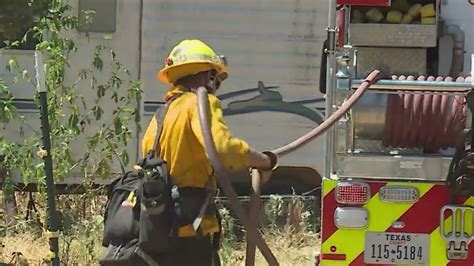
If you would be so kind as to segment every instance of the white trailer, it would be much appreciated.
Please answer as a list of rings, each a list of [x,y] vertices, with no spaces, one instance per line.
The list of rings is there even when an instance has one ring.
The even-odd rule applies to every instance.
[[[156,71],[161,68],[163,59],[175,44],[184,38],[202,38],[218,51],[228,57],[230,76],[218,94],[222,101],[226,119],[234,135],[242,138],[258,149],[271,149],[285,144],[312,129],[324,119],[325,97],[319,91],[319,76],[323,42],[326,38],[326,29],[328,17],[328,1],[320,0],[269,1],[261,0],[220,1],[214,0],[195,1],[191,0],[142,0],[138,1],[118,0],[73,0],[74,11],[80,13],[78,9],[96,9],[96,19],[88,32],[68,32],[77,44],[80,50],[71,57],[71,67],[66,74],[66,82],[73,82],[80,68],[91,63],[93,48],[99,44],[106,44],[112,47],[133,76],[139,78],[143,84],[143,100],[140,104],[142,127],[146,126],[152,113],[163,103],[163,96],[167,89],[155,79]],[[291,192],[289,183],[301,192],[319,186],[324,172],[324,138],[320,138],[293,154],[282,158],[281,166],[274,176],[267,189],[277,192]],[[32,84],[20,83],[12,86],[12,91],[16,97],[15,104],[28,123],[14,121],[2,126],[1,134],[13,141],[20,139],[31,131],[28,127],[39,128],[39,115],[33,100],[34,88]],[[466,0],[442,1],[442,10],[439,15],[446,23],[459,25],[465,35],[464,49],[467,55],[474,52],[474,34],[472,30],[474,7]],[[451,61],[452,41],[448,35],[439,39],[439,75],[447,75]],[[0,55],[0,65],[5,65],[11,56],[15,56],[33,73],[34,60],[32,51],[22,50],[1,50]],[[130,158],[138,158],[142,132],[131,125],[131,130],[136,137],[129,142]],[[81,176],[77,173],[59,183],[81,183]],[[94,96],[87,84],[80,86],[80,93],[89,97]],[[10,82],[12,74],[0,67],[0,76]],[[85,148],[80,139],[73,145],[78,151]],[[463,75],[469,68],[470,59],[466,54]],[[112,40],[103,40],[104,33],[111,36]],[[14,176],[15,181],[22,182],[22,177]],[[115,169],[118,173],[121,169],[116,165]]]

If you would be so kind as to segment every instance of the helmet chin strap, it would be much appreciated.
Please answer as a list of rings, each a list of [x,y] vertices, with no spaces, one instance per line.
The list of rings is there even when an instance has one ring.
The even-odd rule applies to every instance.
[[[205,87],[208,92],[208,93],[213,94],[215,94],[217,90],[217,89],[214,83],[210,81],[206,87],[205,85]]]

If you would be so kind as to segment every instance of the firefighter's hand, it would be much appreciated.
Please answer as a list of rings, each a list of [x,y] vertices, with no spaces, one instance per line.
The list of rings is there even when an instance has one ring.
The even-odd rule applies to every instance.
[[[277,168],[278,162],[278,156],[272,152],[268,151],[260,152],[258,152],[252,149],[251,148],[248,154],[248,166],[251,168],[255,168],[263,170],[273,170]]]
[[[263,151],[262,153],[267,156],[269,163],[270,166],[268,168],[264,169],[260,169],[256,170],[259,175],[260,175],[261,183],[262,184],[264,184],[269,181],[274,170],[277,168],[278,164],[278,159],[277,155],[270,151]]]
[[[274,153],[270,151],[263,151],[262,153],[266,155],[270,163],[270,165],[269,169],[264,169],[266,170],[270,170],[272,171],[276,169],[278,165],[278,156]]]
[[[270,179],[273,172],[272,170],[258,170],[259,173],[261,178],[261,184],[263,184],[267,183]]]

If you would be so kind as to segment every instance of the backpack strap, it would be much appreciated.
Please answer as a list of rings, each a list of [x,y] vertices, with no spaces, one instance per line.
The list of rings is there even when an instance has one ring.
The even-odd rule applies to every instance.
[[[160,150],[160,145],[159,140],[161,136],[163,129],[164,119],[169,108],[169,107],[174,100],[180,96],[178,95],[174,95],[167,101],[163,108],[158,108],[154,115],[156,121],[158,126],[157,127],[157,133],[156,133],[152,148],[148,151],[148,156],[151,157],[155,157],[155,153]]]

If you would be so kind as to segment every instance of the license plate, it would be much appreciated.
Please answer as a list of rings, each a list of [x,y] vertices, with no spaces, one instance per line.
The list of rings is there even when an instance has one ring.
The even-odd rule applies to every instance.
[[[430,244],[429,243],[429,234],[423,234],[399,233],[379,232],[366,232],[365,237],[365,243],[364,262],[374,264],[424,264],[428,265]]]

